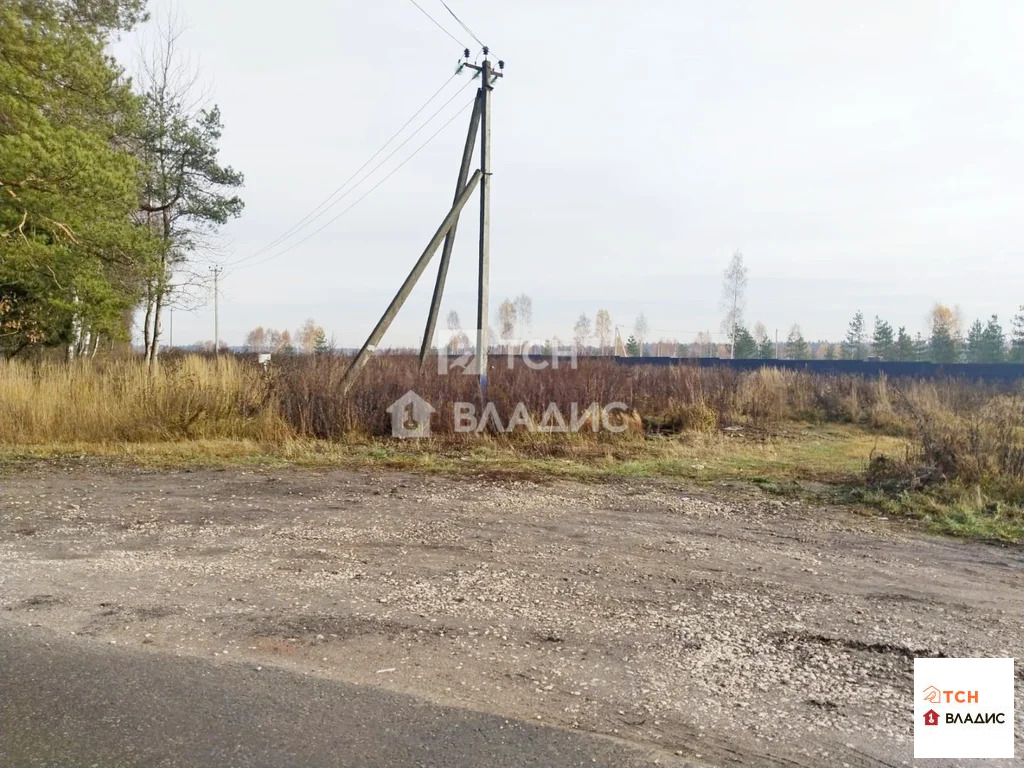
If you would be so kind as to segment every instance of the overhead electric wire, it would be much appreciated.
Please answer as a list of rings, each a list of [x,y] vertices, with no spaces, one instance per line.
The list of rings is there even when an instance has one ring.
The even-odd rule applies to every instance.
[[[415,0],[410,0],[411,3],[417,8],[442,31],[450,38],[458,44],[461,48],[465,49],[469,46],[467,46],[457,38],[441,24]]]
[[[455,78],[460,74],[456,71],[427,100],[369,159],[304,217],[276,239],[261,248],[245,259],[258,256],[274,248],[300,230],[312,220],[316,219],[320,210],[344,189],[406,129]]]
[[[451,117],[433,134],[413,152],[372,187],[350,205],[301,240],[281,251],[266,258],[240,266],[238,269],[243,269],[263,264],[286,254],[325,229],[346,214],[387,181],[428,145],[470,107],[476,101],[475,97]]]
[[[485,45],[479,37],[457,16],[445,0],[439,0],[448,12],[460,25],[479,45],[483,46]]]
[[[361,178],[336,199],[313,216],[308,216],[303,228],[320,218],[356,190],[365,182],[427,126],[474,81],[468,81],[406,138]],[[249,255],[228,264],[229,267],[237,266],[257,257],[270,248],[265,248],[260,251]],[[295,245],[307,241],[308,237],[298,241]],[[321,232],[322,228],[315,231]]]

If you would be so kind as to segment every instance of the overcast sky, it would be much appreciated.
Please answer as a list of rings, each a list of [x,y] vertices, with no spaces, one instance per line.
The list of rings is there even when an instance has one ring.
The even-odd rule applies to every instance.
[[[1016,0],[963,2],[893,0],[736,2],[717,0],[524,0],[484,3],[448,3],[508,66],[494,93],[491,306],[522,292],[534,300],[534,335],[570,337],[576,317],[606,307],[626,333],[642,311],[656,338],[691,341],[696,330],[719,330],[721,274],[734,250],[742,251],[750,271],[746,319],[785,333],[796,322],[810,339],[839,339],[857,308],[917,332],[934,301],[960,305],[967,320],[998,312],[1005,325],[1024,298],[1022,279],[1024,188],[1024,47],[1019,44],[1024,5]],[[180,44],[200,67],[224,116],[221,159],[245,173],[245,214],[225,229],[224,263],[250,257],[299,221],[368,159],[450,76],[462,50],[407,0],[296,0],[286,4],[230,0],[177,0],[173,5],[189,26]],[[365,200],[302,245],[262,264],[226,270],[221,303],[221,337],[235,345],[256,325],[293,329],[312,316],[344,347],[361,344],[451,204],[468,111]],[[459,230],[442,317],[454,307],[468,326],[475,321],[476,208]],[[453,81],[434,104],[438,106],[465,86],[449,107],[367,182],[284,246],[291,245],[352,203],[473,98],[466,75]],[[430,269],[385,339],[387,345],[417,345],[434,281]],[[174,343],[183,344],[213,337],[212,307],[174,314]],[[479,47],[447,14],[439,0],[417,0],[475,53]]]

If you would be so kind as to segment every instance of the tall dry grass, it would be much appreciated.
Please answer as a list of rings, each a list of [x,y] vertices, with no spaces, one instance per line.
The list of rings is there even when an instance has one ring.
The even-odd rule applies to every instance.
[[[55,362],[30,363],[19,361],[0,362],[0,441],[12,444],[35,444],[89,442],[140,442],[213,438],[265,440],[280,440],[292,432],[278,412],[269,379],[257,368],[226,357],[219,361],[197,357],[185,357],[162,365],[151,371],[138,361],[86,361],[69,365]]]
[[[439,375],[432,364],[422,372],[414,356],[380,356],[372,359],[350,393],[342,398],[338,389],[350,359],[334,355],[281,357],[266,372],[252,360],[190,356],[168,359],[152,372],[139,360],[89,361],[75,364],[15,362],[0,363],[0,442],[11,445],[228,439],[274,442],[309,438],[335,440],[391,435],[389,406],[411,389],[434,405],[433,434],[449,439],[474,439],[453,431],[455,402],[480,403],[476,377],[459,374]],[[506,422],[520,402],[538,423],[552,403],[568,418],[574,403],[581,412],[592,404],[625,404],[625,436],[585,430],[577,434],[515,434],[509,438],[534,442],[550,453],[573,441],[638,439],[645,433],[711,432],[736,423],[765,429],[794,421],[858,423],[877,430],[909,436],[914,454],[901,461],[900,472],[978,483],[997,479],[1024,487],[1024,399],[996,387],[957,381],[892,381],[851,376],[824,376],[774,369],[740,372],[722,368],[623,366],[606,359],[581,359],[578,366],[537,371],[499,358],[492,359],[488,396]]]

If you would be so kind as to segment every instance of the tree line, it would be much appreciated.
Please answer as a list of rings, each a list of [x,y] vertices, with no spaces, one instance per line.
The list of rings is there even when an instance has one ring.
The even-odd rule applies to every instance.
[[[827,359],[949,363],[967,362],[978,363],[1024,362],[1024,305],[1012,320],[1010,334],[1005,331],[996,314],[985,320],[977,319],[965,330],[960,311],[937,302],[929,314],[929,334],[926,338],[920,331],[912,336],[904,326],[895,328],[880,316],[874,318],[873,327],[869,328],[863,312],[857,311],[849,323],[846,337],[840,343],[818,342],[812,346],[804,337],[799,325],[792,325],[784,346],[771,343],[763,324],[756,323],[752,334],[743,323],[744,294],[747,282],[747,270],[741,253],[736,252],[724,274],[722,304],[724,315],[722,326],[729,340],[730,357],[768,359],[780,356],[790,359],[809,359],[816,356]]]
[[[148,20],[144,0],[6,0],[0,7],[0,351],[7,358],[49,348],[62,348],[68,358],[94,355],[101,346],[130,341],[134,315],[140,311],[146,359],[153,363],[160,351],[163,312],[174,302],[187,302],[205,287],[206,275],[199,262],[215,247],[212,239],[221,225],[240,214],[244,204],[234,191],[244,183],[242,174],[217,159],[223,119],[217,106],[208,102],[178,50],[179,32],[170,25],[160,27],[157,43],[141,56],[134,80],[108,53],[109,41]]]

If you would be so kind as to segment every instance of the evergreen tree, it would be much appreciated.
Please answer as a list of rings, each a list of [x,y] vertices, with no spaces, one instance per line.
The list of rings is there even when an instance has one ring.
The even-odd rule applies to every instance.
[[[194,91],[195,77],[175,49],[179,30],[162,29],[161,38],[144,63],[138,81],[142,90],[141,126],[137,138],[140,159],[143,165],[143,189],[141,211],[145,226],[159,238],[161,248],[150,274],[145,291],[143,331],[146,358],[154,363],[159,351],[162,315],[174,284],[188,284],[202,281],[192,265],[193,257],[211,249],[211,238],[231,219],[241,215],[245,203],[233,192],[244,183],[242,174],[220,162],[218,146],[222,135],[222,123],[219,107],[197,108],[196,104],[201,102]]]
[[[322,355],[328,352],[330,348],[324,329],[321,327],[317,327],[314,334],[313,345],[313,352],[317,355]]]
[[[1019,312],[1013,319],[1010,359],[1015,362],[1024,362],[1024,306],[1021,306]]]
[[[749,359],[758,357],[758,345],[756,340],[744,326],[738,326],[735,330],[733,335],[734,343],[734,357],[737,359]]]
[[[918,332],[915,337],[914,342],[914,353],[913,360],[919,362],[924,362],[930,360],[930,349],[928,340],[924,338],[922,334]]]
[[[998,321],[997,315],[992,315],[986,324],[981,338],[982,344],[981,362],[988,363],[1000,363],[1006,360],[1006,340],[1004,332]]]
[[[917,359],[917,355],[914,341],[902,325],[897,331],[896,348],[896,360],[901,361],[913,361]]]
[[[968,331],[966,343],[966,357],[968,362],[973,363],[981,362],[984,355],[984,327],[980,320],[975,320],[970,327]]]
[[[843,359],[854,360],[861,360],[864,358],[865,336],[865,321],[863,313],[858,310],[850,322],[846,339],[843,344],[842,353]]]
[[[872,341],[873,354],[882,360],[889,361],[895,359],[896,355],[896,347],[894,341],[893,329],[889,323],[876,316]]]
[[[834,344],[829,343],[826,346],[824,357],[825,360],[837,360],[837,355],[836,348]]]
[[[775,346],[769,337],[766,329],[762,322],[757,322],[754,328],[754,332],[753,336],[757,346],[757,352],[756,356],[760,359],[774,359],[777,353]]]
[[[630,335],[627,340],[625,347],[627,356],[632,357],[640,357],[640,345],[634,335]]]
[[[786,353],[787,359],[798,360],[802,360],[809,359],[811,355],[809,346],[803,336],[799,325],[794,324],[792,327],[786,343]]]
[[[958,358],[958,352],[956,342],[949,329],[944,326],[934,327],[928,346],[928,354],[931,362],[947,364],[956,362]]]
[[[128,339],[130,310],[138,299],[149,263],[157,249],[156,241],[132,222],[139,200],[139,166],[131,152],[131,134],[141,109],[121,71],[104,52],[105,45],[114,31],[128,27],[141,15],[141,3],[40,0],[13,0],[0,4],[0,351],[6,358],[39,347],[63,347],[69,355],[94,350],[100,340]]]
[[[954,363],[959,360],[960,349],[962,338],[957,313],[942,304],[936,304],[932,311],[932,332],[929,344],[929,355],[932,362],[944,364]]]

